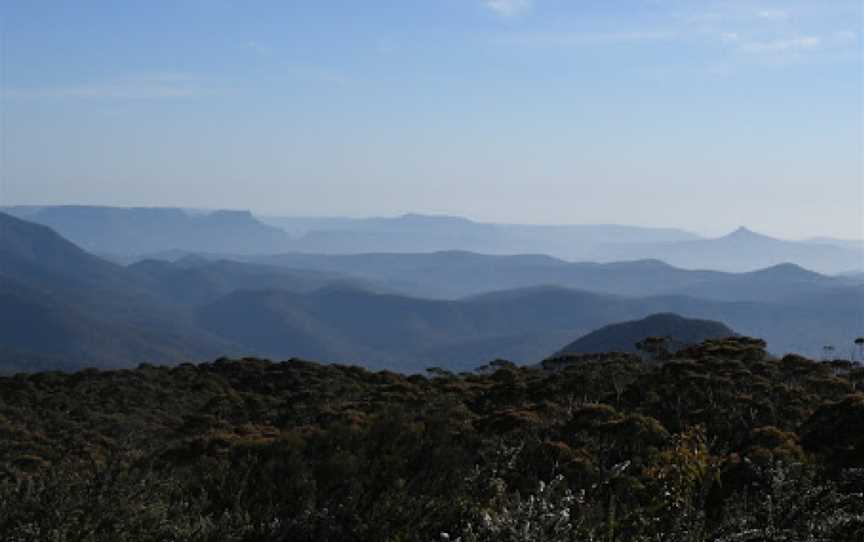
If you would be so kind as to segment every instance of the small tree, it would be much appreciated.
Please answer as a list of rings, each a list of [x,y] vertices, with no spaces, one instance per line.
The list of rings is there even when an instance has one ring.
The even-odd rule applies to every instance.
[[[670,355],[667,346],[667,337],[652,336],[646,338],[635,345],[638,350],[646,354],[649,358],[655,361],[669,359]]]

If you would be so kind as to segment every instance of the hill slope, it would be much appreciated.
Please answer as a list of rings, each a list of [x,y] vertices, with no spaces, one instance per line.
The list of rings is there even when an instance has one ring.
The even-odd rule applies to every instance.
[[[150,278],[156,291],[182,304],[195,305],[207,303],[237,290],[280,290],[288,292],[309,292],[334,284],[346,285],[373,290],[382,289],[370,281],[351,278],[341,274],[327,271],[295,269],[226,260],[213,261],[202,258],[187,257],[176,262],[157,260],[143,260],[129,266],[130,270]]]
[[[151,290],[153,284],[145,277],[123,267],[103,261],[85,252],[48,228],[0,213],[0,323],[0,369],[21,368],[20,356],[57,361],[57,367],[104,366],[123,366],[142,361],[169,361],[183,358],[198,359],[235,351],[230,344],[193,326],[189,315]]]

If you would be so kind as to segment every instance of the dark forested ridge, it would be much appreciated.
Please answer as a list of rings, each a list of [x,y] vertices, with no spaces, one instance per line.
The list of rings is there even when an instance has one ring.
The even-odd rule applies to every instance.
[[[662,362],[642,362],[631,354],[600,354],[552,359],[537,367],[519,367],[500,360],[474,373],[454,374],[435,368],[428,377],[295,360],[279,363],[249,359],[167,367],[144,365],[134,370],[28,374],[0,379],[0,533],[9,541],[79,540],[100,541],[435,541],[642,541],[699,542],[737,540],[864,541],[864,370],[848,362],[819,363],[794,355],[772,359],[758,339],[734,338],[693,345]]]
[[[699,343],[711,339],[720,339],[736,336],[735,332],[723,323],[707,320],[687,318],[671,313],[652,315],[640,320],[611,324],[588,334],[569,344],[560,350],[559,354],[583,354],[613,352],[625,352],[634,353],[640,349],[647,349],[644,343],[646,338],[652,338],[657,347],[677,350],[685,346]]]

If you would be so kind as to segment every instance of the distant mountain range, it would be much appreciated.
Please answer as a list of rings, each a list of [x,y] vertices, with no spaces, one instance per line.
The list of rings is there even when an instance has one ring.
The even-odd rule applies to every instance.
[[[470,369],[499,357],[521,362],[537,362],[567,343],[602,326],[664,312],[721,321],[741,333],[765,338],[773,352],[818,353],[824,343],[842,347],[864,329],[864,287],[821,275],[788,265],[748,274],[692,273],[654,262],[593,266],[575,265],[541,256],[497,257],[460,253],[339,257],[306,256],[339,263],[328,269],[309,267],[314,260],[290,260],[291,268],[247,262],[214,261],[192,256],[173,262],[147,261],[124,267],[94,257],[47,228],[0,213],[0,365],[7,371],[37,367],[126,366],[137,363],[200,360],[225,355],[253,354],[279,358],[293,357],[361,363],[372,367],[414,371],[433,364],[456,370]],[[492,285],[523,278],[524,268],[571,272],[571,283],[591,286],[592,291],[537,284],[454,300],[434,300],[393,293],[402,278],[439,289],[448,281],[465,281],[478,291],[484,275]],[[664,293],[639,291],[638,282],[662,281],[662,273],[669,273]],[[739,288],[752,298],[729,302],[723,292]],[[616,282],[629,296],[614,292]],[[696,298],[687,289],[706,295]],[[381,275],[388,268],[394,276]]]
[[[663,338],[666,342],[665,347],[672,351],[710,339],[720,339],[735,336],[735,332],[727,326],[720,322],[683,317],[676,314],[666,313],[652,315],[642,319],[608,325],[589,333],[561,349],[556,355],[605,353],[606,352],[625,352],[632,353],[637,351],[637,343],[649,337]]]
[[[338,254],[353,254],[383,252],[428,252],[458,250],[492,254],[544,254],[570,261],[608,262],[647,259],[656,259],[685,269],[709,269],[731,271],[750,271],[785,263],[791,263],[825,273],[837,273],[864,269],[864,241],[818,238],[805,241],[786,241],[759,234],[743,227],[723,237],[709,240],[687,231],[670,228],[647,228],[617,225],[530,225],[478,223],[459,217],[408,215],[395,218],[361,219],[284,218],[261,218],[268,223],[282,228],[298,237],[293,246],[295,252]]]
[[[610,250],[607,255],[613,259],[638,257],[650,257],[660,259],[672,265],[690,269],[698,268],[733,271],[758,269],[783,263],[793,263],[815,271],[835,273],[864,268],[864,250],[851,243],[800,241],[786,241],[762,235],[743,227],[727,235],[716,239],[705,239],[666,243],[627,244]]]
[[[301,252],[336,254],[353,254],[381,252],[412,253],[456,250],[495,254],[543,253],[569,259],[594,259],[589,256],[608,243],[625,243],[670,242],[699,239],[696,235],[682,230],[670,228],[653,228],[617,225],[526,225],[479,223],[460,217],[408,214],[394,218],[347,219],[264,217],[260,220],[282,228],[295,236],[294,251]]]
[[[679,229],[608,225],[527,225],[481,223],[458,217],[409,214],[400,217],[359,219],[326,218],[256,217],[246,211],[191,212],[179,209],[122,208],[83,206],[9,207],[0,209],[16,216],[52,227],[62,235],[93,253],[125,259],[152,255],[169,251],[209,252],[223,256],[293,253],[331,254],[420,253],[447,251],[465,251],[495,255],[543,254],[569,261],[609,262],[654,259],[682,268],[734,271],[750,271],[790,262],[821,273],[864,272],[864,242],[823,238],[800,241],[789,241],[772,238],[742,228],[724,237],[707,239]]]

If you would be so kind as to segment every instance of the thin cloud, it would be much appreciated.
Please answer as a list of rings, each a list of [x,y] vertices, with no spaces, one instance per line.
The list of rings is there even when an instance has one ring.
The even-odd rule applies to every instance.
[[[738,47],[738,50],[745,53],[758,54],[765,54],[812,51],[819,49],[822,43],[821,37],[815,36],[800,36],[794,38],[788,39],[765,41],[755,41],[742,44]]]
[[[3,96],[9,98],[20,98],[41,99],[47,98],[64,99],[111,99],[134,100],[166,99],[191,97],[211,92],[194,76],[182,74],[139,74],[69,86],[16,88],[4,89]]]
[[[510,18],[518,16],[528,12],[533,8],[533,0],[484,0],[483,4],[485,7],[501,17]]]
[[[680,37],[679,33],[667,31],[622,31],[618,32],[588,32],[515,34],[496,40],[501,43],[526,47],[569,47],[591,45],[607,45],[664,41],[674,40]]]
[[[716,12],[695,12],[697,13],[677,14],[674,15],[675,18],[688,25],[700,25],[716,23],[724,21],[725,17],[721,14]]]
[[[782,21],[790,19],[790,15],[787,11],[780,9],[767,9],[757,12],[757,16],[762,19],[773,21]]]
[[[604,43],[602,42],[613,43],[632,42],[661,41],[670,40],[679,37],[678,33],[667,31],[626,31],[624,32],[594,33],[589,33],[581,35],[581,39],[585,42]]]

